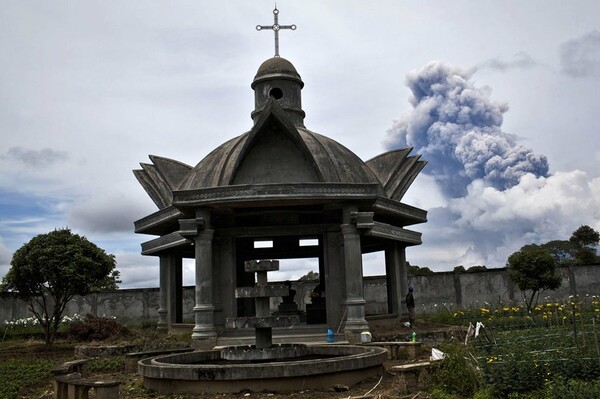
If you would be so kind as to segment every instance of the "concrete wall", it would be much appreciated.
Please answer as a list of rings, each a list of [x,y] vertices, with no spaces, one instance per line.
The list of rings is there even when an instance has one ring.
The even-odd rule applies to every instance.
[[[457,274],[450,272],[437,273],[430,276],[409,276],[409,285],[413,286],[415,301],[420,311],[433,312],[444,308],[455,309],[460,307],[481,306],[485,303],[493,304],[508,300],[522,301],[521,293],[511,281],[505,269],[493,269],[481,272]],[[116,316],[120,322],[128,324],[140,324],[145,321],[158,321],[159,291],[156,287],[146,289],[125,289],[88,295],[84,297],[76,297],[68,304],[65,315],[92,313],[99,316]],[[559,270],[564,280],[559,290],[543,293],[553,298],[564,299],[571,295],[600,295],[600,266],[576,266],[569,271],[566,267]],[[364,287],[367,315],[387,314],[387,291],[385,278],[381,276],[372,276],[364,278]],[[26,303],[13,297],[0,299],[0,325],[6,320],[15,320],[31,316]],[[301,310],[305,309],[305,305],[310,302],[310,295],[316,284],[315,282],[293,282],[292,286],[296,291],[295,299]],[[194,287],[183,287],[183,322],[193,322]],[[281,298],[272,298],[271,305],[274,312]]]

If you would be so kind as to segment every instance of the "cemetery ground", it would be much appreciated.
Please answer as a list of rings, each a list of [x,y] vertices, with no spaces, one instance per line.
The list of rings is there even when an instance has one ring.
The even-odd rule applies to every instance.
[[[137,358],[123,355],[106,356],[89,359],[89,374],[100,379],[123,381],[120,387],[121,398],[273,398],[415,398],[448,399],[471,398],[481,399],[504,398],[516,399],[577,398],[600,398],[600,297],[585,296],[560,302],[547,299],[539,303],[530,313],[517,303],[482,304],[476,307],[456,309],[439,306],[442,310],[432,315],[417,317],[416,335],[424,341],[423,357],[428,358],[432,347],[440,348],[447,356],[435,367],[435,371],[412,392],[401,392],[397,379],[390,367],[409,360],[388,361],[382,378],[371,378],[341,392],[327,391],[306,391],[283,394],[275,393],[208,394],[204,395],[160,395],[143,388],[141,379],[137,374]],[[52,367],[63,362],[75,359],[75,347],[82,345],[106,345],[127,344],[142,348],[180,348],[189,345],[189,337],[158,333],[149,322],[147,328],[132,328],[101,340],[88,330],[80,333],[89,337],[82,342],[66,335],[67,325],[60,330],[64,333],[53,346],[46,347],[35,331],[35,326],[3,327],[3,337],[0,346],[0,398],[51,398],[53,389],[51,371]],[[371,324],[374,341],[408,341],[413,330],[396,321],[378,320]],[[474,333],[478,322],[482,324],[475,338]],[[469,324],[473,324],[472,334],[467,337]],[[442,337],[445,342],[428,342]]]

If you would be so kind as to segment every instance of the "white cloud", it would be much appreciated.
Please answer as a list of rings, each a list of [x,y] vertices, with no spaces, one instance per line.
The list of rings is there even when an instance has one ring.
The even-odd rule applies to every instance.
[[[504,266],[508,256],[524,245],[534,243],[542,243],[557,239],[562,240],[568,239],[574,230],[584,223],[600,231],[600,178],[590,179],[585,172],[575,170],[570,172],[558,172],[548,177],[536,177],[530,174],[522,177],[518,185],[505,190],[499,190],[488,185],[483,180],[475,180],[468,188],[468,194],[464,197],[450,200],[448,206],[433,209],[429,215],[429,222],[422,227],[424,234],[424,246],[407,251],[416,256],[419,261],[413,263],[438,269],[450,269],[459,264],[467,266],[478,264],[494,267]]]
[[[131,222],[156,209],[130,172],[153,153],[194,165],[212,149],[250,128],[253,94],[249,86],[259,64],[273,54],[273,35],[255,32],[255,25],[270,21],[273,2],[257,5],[243,0],[178,3],[74,2],[68,6],[24,0],[4,4],[0,19],[0,54],[11,54],[0,63],[0,236],[10,253],[37,234],[68,226],[111,252],[131,254],[126,262],[132,285],[158,279],[157,258],[139,256],[139,242],[153,237],[135,236]],[[382,151],[382,141],[391,120],[407,112],[405,73],[433,59],[443,59],[455,65],[479,65],[481,70],[455,73],[445,88],[465,88],[454,97],[464,102],[422,102],[412,111],[411,130],[430,124],[431,110],[460,121],[487,113],[493,122],[453,148],[460,165],[439,162],[441,173],[433,178],[434,163],[429,154],[422,153],[430,163],[405,196],[407,202],[430,210],[428,224],[414,228],[424,231],[424,245],[407,249],[409,256],[424,254],[442,265],[489,251],[490,256],[503,252],[494,245],[478,246],[488,234],[491,242],[504,242],[489,230],[476,235],[455,225],[460,215],[448,211],[447,187],[439,186],[434,180],[462,168],[456,175],[463,197],[469,184],[485,175],[491,180],[512,178],[510,187],[528,170],[520,160],[531,163],[513,132],[528,139],[527,144],[551,159],[555,170],[583,169],[590,175],[598,173],[596,115],[600,92],[585,79],[574,80],[550,72],[559,69],[556,44],[573,37],[579,50],[597,28],[600,3],[592,0],[539,7],[535,2],[520,4],[507,14],[503,4],[459,1],[454,4],[384,0],[376,5],[353,1],[352,8],[311,0],[300,3],[281,0],[281,21],[297,24],[299,30],[281,37],[281,55],[293,62],[306,84],[302,98],[307,127],[335,139],[366,160]],[[588,74],[595,70],[595,49],[566,58],[564,65],[573,65]],[[511,146],[501,146],[489,131],[503,121],[503,137]],[[448,123],[433,130],[441,136],[465,131]],[[511,113],[492,101],[488,85],[494,88],[495,96],[511,103]],[[494,23],[472,25],[482,15],[494,15]],[[503,203],[502,195],[486,193],[488,204]],[[193,283],[193,269],[185,265],[184,277]],[[366,260],[364,268],[377,267],[378,260]],[[288,269],[300,274],[301,263]],[[439,146],[436,156],[451,147]],[[515,151],[496,151],[498,146]]]

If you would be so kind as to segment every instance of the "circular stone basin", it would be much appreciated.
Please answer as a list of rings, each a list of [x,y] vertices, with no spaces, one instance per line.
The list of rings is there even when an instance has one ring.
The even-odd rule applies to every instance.
[[[383,364],[387,357],[386,349],[374,346],[330,345],[307,346],[294,344],[276,346],[266,349],[281,353],[272,357],[264,356],[265,349],[257,349],[250,347],[229,347],[221,350],[199,351],[158,356],[138,361],[138,370],[143,379],[143,386],[163,394],[180,393],[233,393],[245,391],[259,392],[263,391],[276,392],[295,391],[307,389],[326,389],[337,384],[350,386],[364,379],[381,373]],[[228,356],[231,360],[226,359],[223,355]]]

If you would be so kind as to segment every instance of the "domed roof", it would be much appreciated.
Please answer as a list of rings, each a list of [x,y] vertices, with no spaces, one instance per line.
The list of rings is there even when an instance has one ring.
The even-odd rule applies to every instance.
[[[273,101],[263,119],[253,130],[226,142],[214,150],[195,166],[180,186],[178,190],[191,190],[240,184],[303,183],[337,183],[358,184],[365,183],[382,185],[373,171],[354,153],[339,143],[327,137],[291,124],[277,103]]]
[[[254,85],[260,81],[267,79],[284,78],[295,80],[303,85],[301,78],[297,71],[291,62],[281,57],[273,57],[263,62],[258,69],[253,81],[252,86],[254,89]]]

